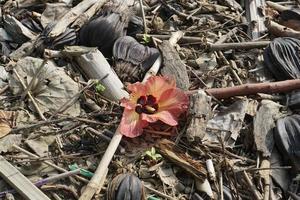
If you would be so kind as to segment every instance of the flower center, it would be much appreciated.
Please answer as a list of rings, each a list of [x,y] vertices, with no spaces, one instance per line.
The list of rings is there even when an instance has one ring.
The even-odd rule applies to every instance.
[[[141,96],[137,101],[137,107],[136,105],[135,111],[139,114],[143,113],[148,114],[154,114],[158,109],[158,105],[157,100],[154,96],[150,95],[146,95],[148,96]]]

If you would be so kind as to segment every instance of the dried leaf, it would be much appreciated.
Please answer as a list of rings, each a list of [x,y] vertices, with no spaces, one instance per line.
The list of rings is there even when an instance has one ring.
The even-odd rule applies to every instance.
[[[248,105],[248,101],[247,99],[243,99],[237,101],[233,104],[224,110],[216,114],[213,118],[208,121],[207,126],[207,134],[204,136],[203,141],[211,142],[215,142],[219,143],[219,139],[223,137],[223,139],[227,145],[234,145],[235,142],[241,130],[245,115]]]
[[[0,139],[0,153],[4,153],[13,151],[13,145],[20,145],[22,140],[22,135],[18,134],[12,134],[5,136],[6,137]]]
[[[176,176],[173,171],[173,167],[164,165],[159,167],[157,173],[163,183],[168,185],[169,186],[174,187],[178,184],[179,180]]]
[[[11,128],[13,125],[15,117],[15,112],[10,111],[6,111],[0,110],[0,138],[1,138],[7,135],[11,130]]]
[[[44,66],[40,73],[37,76],[35,83],[30,90],[38,105],[41,111],[44,112],[50,111],[54,112],[58,110],[61,106],[68,102],[79,92],[79,88],[77,84],[66,74],[62,68],[56,67],[55,63],[49,60]],[[19,60],[16,65],[15,68],[18,73],[23,80],[24,84],[25,83],[27,87],[37,72],[43,61],[44,60],[36,58],[30,57],[26,57]],[[23,93],[23,89],[20,83],[15,74],[11,74],[9,82],[14,95],[19,95]],[[74,116],[78,116],[80,113],[80,106],[78,102],[76,102],[67,109],[64,113]],[[30,108],[34,111],[34,107],[30,101]]]
[[[46,3],[46,7],[43,13],[42,14],[41,19],[41,23],[44,28],[50,23],[59,19],[66,13],[70,10],[69,9],[68,6],[64,3]]]
[[[172,142],[166,139],[163,139],[156,145],[162,155],[170,160],[185,170],[196,178],[201,182],[203,183],[207,176],[207,172],[206,169],[202,163],[196,161],[186,154],[183,150],[178,147]]]

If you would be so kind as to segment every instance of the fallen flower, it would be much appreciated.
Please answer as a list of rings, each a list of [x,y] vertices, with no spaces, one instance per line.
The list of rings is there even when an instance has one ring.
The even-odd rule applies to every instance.
[[[149,123],[153,123],[159,120],[171,126],[175,126],[179,123],[177,123],[179,115],[186,111],[188,107],[189,102],[188,97],[184,92],[176,87],[175,81],[176,80],[160,76],[155,76],[151,77],[144,83],[136,82],[138,83],[131,84],[127,87],[130,92],[130,99],[123,98],[121,101],[121,106],[125,107],[122,118],[120,126],[120,132],[124,135],[131,138],[136,137],[142,134],[144,127],[148,126]]]

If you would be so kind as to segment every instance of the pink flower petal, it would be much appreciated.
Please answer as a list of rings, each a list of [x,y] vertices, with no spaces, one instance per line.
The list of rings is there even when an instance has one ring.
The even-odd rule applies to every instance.
[[[189,104],[189,100],[188,96],[181,90],[176,88],[175,89],[171,89],[164,91],[164,92],[161,96],[160,100],[158,103],[158,112],[164,111],[168,111],[172,113],[175,117],[179,116],[179,115],[187,110]]]
[[[120,100],[122,106],[129,109],[134,109],[136,106],[138,98],[142,97],[140,96],[145,96],[147,92],[147,89],[145,85],[139,82],[136,83],[128,85],[127,89],[131,92],[130,95],[129,99],[124,98]]]
[[[123,107],[127,108],[128,109],[135,109],[136,105],[136,102],[134,102],[130,99],[123,98],[120,100],[121,104],[119,104]]]
[[[152,95],[157,98],[158,102],[163,93],[167,90],[173,88],[177,87],[176,86],[175,80],[170,78],[159,76],[153,76],[149,78],[145,84],[146,84],[147,90],[148,88],[147,94]]]
[[[175,126],[179,123],[177,123],[177,118],[171,113],[167,111],[162,111],[158,112],[154,114],[150,115],[144,114],[142,114],[142,120],[145,120],[151,123],[153,123],[159,120],[171,126]]]
[[[135,103],[139,97],[144,96],[147,94],[147,86],[146,88],[145,84],[138,82],[136,82],[136,83],[128,85],[127,88],[131,93],[130,94],[130,100],[134,101]]]
[[[120,125],[120,133],[128,137],[133,138],[138,136],[142,134],[143,130],[143,128],[147,126],[148,124],[148,122],[141,119],[141,116],[133,110],[127,109],[125,107]]]

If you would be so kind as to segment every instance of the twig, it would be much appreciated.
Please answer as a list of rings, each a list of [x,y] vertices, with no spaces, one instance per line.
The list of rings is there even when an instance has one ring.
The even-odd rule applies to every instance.
[[[232,60],[228,61],[230,62],[230,67],[231,65],[230,69],[238,83],[240,84],[238,85],[243,85],[243,83],[235,70],[237,67],[236,63],[234,63],[236,62]]]
[[[73,96],[70,100],[66,102],[53,113],[52,116],[53,117],[59,113],[64,112],[66,110],[75,103],[83,92],[87,89],[91,87],[95,84],[95,82],[91,82],[93,83],[89,84],[82,89]],[[51,120],[51,117],[50,118]]]
[[[21,96],[21,100],[24,100],[25,97],[31,89],[34,84],[35,83],[37,78],[46,64],[47,63],[47,59],[45,59],[37,70],[36,72],[32,78],[28,86],[24,91]]]
[[[295,90],[300,89],[300,79],[296,79],[294,80],[288,80],[275,82],[265,83],[244,84],[239,86],[230,87],[222,88],[212,88],[205,90],[207,93],[219,99],[225,98],[229,98],[234,96],[238,96],[253,95],[259,93],[267,93],[269,94],[274,93],[289,92]],[[197,90],[192,90],[194,91],[188,91],[187,93],[189,94],[193,94],[197,92]]]
[[[261,194],[259,193],[253,184],[250,178],[246,172],[244,170],[242,173],[246,181],[250,188],[249,188],[252,192],[256,200],[261,200],[262,198]]]
[[[76,199],[80,198],[79,197],[78,194],[77,194],[75,189],[72,188],[65,185],[59,184],[55,184],[57,185],[44,185],[40,188],[43,190],[65,190],[70,192],[75,198]]]
[[[113,156],[116,151],[119,144],[121,140],[123,135],[119,132],[119,126],[118,128],[110,143],[107,148],[107,149],[102,158],[92,178],[89,182],[79,199],[80,200],[88,200],[92,199],[93,196],[97,190],[100,190],[99,185],[102,178],[103,178],[107,168],[111,161]]]
[[[162,197],[163,198],[165,198],[171,200],[177,200],[177,199],[163,193],[148,186],[144,185],[145,188],[158,195]]]
[[[145,15],[143,4],[143,0],[139,0],[139,2],[141,9],[143,21],[144,29],[144,34],[147,34],[147,27]]]
[[[275,22],[270,19],[266,19],[265,23],[267,28],[268,28],[269,33],[270,33],[276,36],[283,37],[291,37],[300,39],[300,31],[297,31],[293,29],[287,27],[279,24]]]
[[[9,87],[9,85],[5,85],[4,87],[0,89],[0,94],[4,93]]]
[[[267,46],[270,42],[271,41],[256,41],[254,42],[250,42],[232,43],[214,44],[208,43],[208,50],[213,51],[225,50],[236,49],[240,50],[242,49],[244,50],[258,48],[263,48]]]
[[[44,116],[40,109],[39,108],[35,100],[31,94],[31,92],[29,91],[27,91],[27,94],[32,102],[36,110],[41,118],[41,119],[46,120],[47,120]],[[26,91],[27,88],[22,79],[16,70],[17,69],[13,69],[13,71],[21,84],[24,90]]]
[[[187,36],[183,36],[179,42],[177,43],[204,43],[204,41],[202,37],[197,37]],[[170,35],[164,35],[152,34],[148,34],[148,36],[162,40],[167,40],[172,36]],[[138,34],[136,35],[138,39],[142,39],[143,38],[143,34]]]
[[[223,175],[221,170],[219,170],[219,184],[220,196],[220,200],[224,200],[223,187]]]
[[[271,1],[266,1],[266,4],[270,7],[280,12],[285,11],[283,10],[288,10],[289,8],[276,3]]]
[[[58,123],[64,121],[65,121],[70,118],[66,117],[64,117],[64,118],[52,120],[42,121],[37,122],[37,123],[24,126],[19,127],[15,127],[10,131],[13,133],[17,133],[15,132],[21,131],[25,129],[26,130],[28,130],[39,127],[50,124]]]
[[[35,158],[39,158],[40,157],[36,155],[16,145],[13,145],[14,148],[19,151],[29,156],[31,156]],[[59,171],[64,172],[68,172],[68,170],[65,170],[65,169],[58,166],[48,161],[41,161],[44,163],[58,170]],[[77,175],[75,177],[79,180],[80,180],[86,183],[88,182],[88,180]]]
[[[89,132],[93,133],[93,134],[98,136],[108,142],[112,141],[111,140],[111,138],[96,130],[90,127],[88,127],[85,129]],[[118,150],[121,152],[119,153],[123,153],[125,152],[125,148],[123,146],[119,145],[118,148]]]

